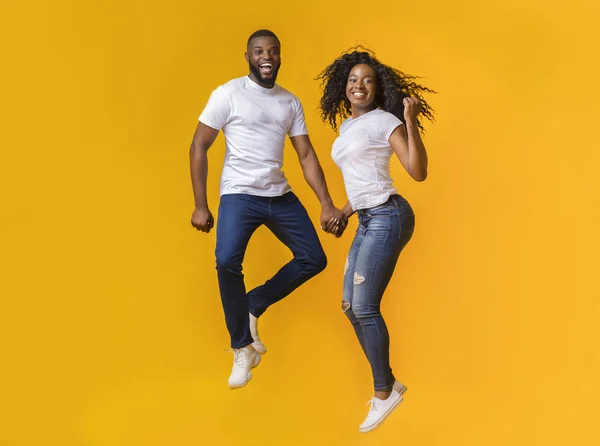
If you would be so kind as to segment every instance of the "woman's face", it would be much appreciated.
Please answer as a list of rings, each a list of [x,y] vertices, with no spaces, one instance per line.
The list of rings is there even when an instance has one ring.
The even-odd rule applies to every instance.
[[[346,95],[353,108],[362,109],[373,109],[375,101],[377,85],[376,84],[376,74],[374,69],[370,66],[366,64],[358,64],[353,67],[349,74],[346,89]]]

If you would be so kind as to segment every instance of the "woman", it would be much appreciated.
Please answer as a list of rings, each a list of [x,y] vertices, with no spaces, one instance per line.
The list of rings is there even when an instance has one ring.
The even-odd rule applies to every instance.
[[[413,234],[415,219],[411,206],[395,189],[389,170],[390,158],[394,152],[410,176],[417,181],[424,181],[427,176],[427,153],[420,136],[423,129],[420,115],[432,121],[433,111],[421,95],[433,91],[416,83],[416,78],[383,64],[370,52],[354,49],[338,58],[316,78],[322,80],[321,117],[336,130],[338,118],[343,121],[340,126],[340,134],[333,144],[332,157],[342,172],[348,201],[343,211],[347,218],[357,212],[359,225],[346,262],[342,303],[342,309],[351,322],[372,370],[375,392],[368,415],[360,427],[361,432],[373,431],[401,403],[406,387],[395,379],[389,364],[389,334],[380,310],[381,299],[391,278],[400,253]],[[344,228],[332,221],[324,229],[333,230],[339,237]]]

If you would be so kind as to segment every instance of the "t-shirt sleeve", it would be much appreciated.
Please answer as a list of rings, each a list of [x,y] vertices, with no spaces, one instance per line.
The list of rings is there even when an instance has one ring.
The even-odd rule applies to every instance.
[[[402,121],[394,115],[390,113],[382,114],[380,121],[379,119],[378,137],[381,138],[381,142],[385,144],[389,144],[389,139],[393,132],[398,126],[403,125]]]
[[[199,121],[208,126],[217,130],[221,130],[228,122],[231,112],[231,105],[230,100],[222,87],[219,87],[213,91],[206,106],[198,119]]]
[[[289,137],[292,137],[302,135],[309,135],[306,127],[304,111],[300,101],[296,99],[294,102],[294,116],[288,132]]]

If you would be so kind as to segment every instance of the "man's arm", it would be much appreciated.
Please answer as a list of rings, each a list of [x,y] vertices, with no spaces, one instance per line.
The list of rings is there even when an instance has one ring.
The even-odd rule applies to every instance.
[[[336,229],[333,231],[326,231],[338,235],[339,229],[343,230],[346,227],[347,221],[341,211],[334,206],[328,190],[324,174],[308,135],[299,135],[290,138],[293,146],[297,153],[305,179],[317,196],[321,204],[322,209],[321,216],[321,226],[323,230],[327,230],[327,225],[332,219]]]
[[[208,162],[207,152],[218,135],[219,131],[199,122],[196,129],[190,149],[190,170],[194,196],[195,208],[192,215],[191,224],[198,230],[208,233],[212,228],[214,224],[214,219],[208,207],[206,188],[207,190]]]

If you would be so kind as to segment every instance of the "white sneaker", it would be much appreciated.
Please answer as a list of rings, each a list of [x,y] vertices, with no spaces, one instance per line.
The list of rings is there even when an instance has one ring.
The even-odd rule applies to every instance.
[[[253,315],[249,312],[250,327],[251,335],[254,341],[252,345],[255,349],[258,352],[262,355],[266,354],[267,350],[266,346],[262,342],[259,337],[258,330],[258,319]]]
[[[374,397],[368,402],[372,405],[366,418],[360,426],[360,432],[364,433],[372,431],[382,424],[386,418],[403,400],[402,396],[395,390],[392,390],[392,392],[386,400],[382,400]]]
[[[403,384],[400,382],[396,380],[393,386],[393,389],[397,391],[401,396],[407,391],[407,387]]]
[[[234,357],[234,361],[232,371],[228,381],[230,389],[234,389],[242,387],[248,383],[252,378],[251,369],[259,365],[262,356],[250,345],[241,349],[233,349]]]

